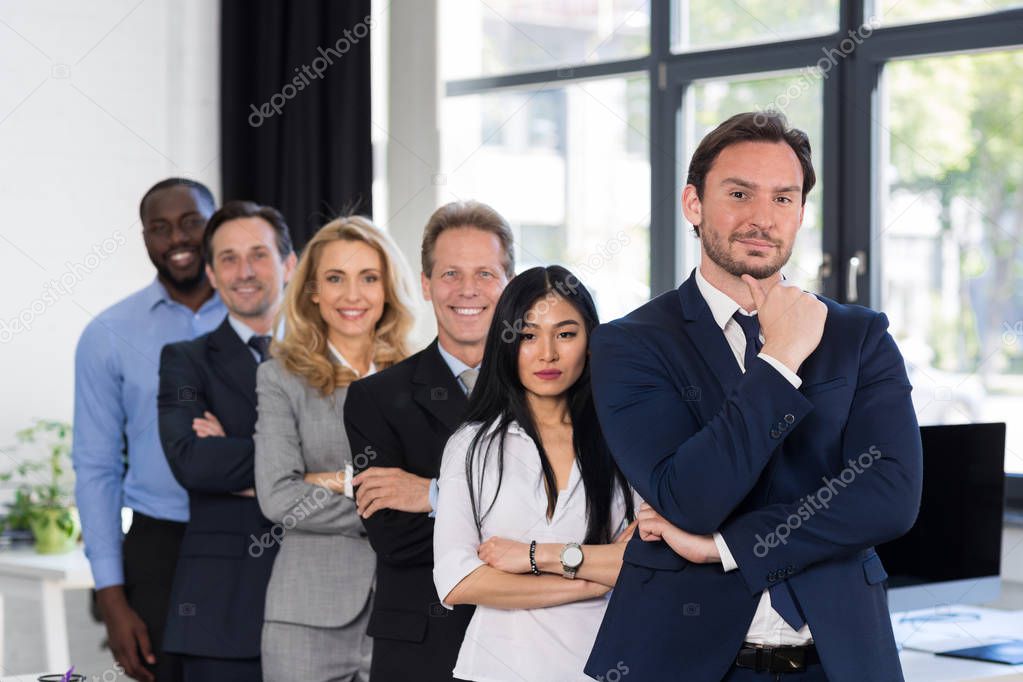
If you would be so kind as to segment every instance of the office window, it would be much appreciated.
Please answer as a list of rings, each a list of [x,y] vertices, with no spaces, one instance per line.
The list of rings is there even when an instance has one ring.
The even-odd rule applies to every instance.
[[[838,0],[745,0],[741,2],[721,2],[717,0],[676,0],[674,7],[674,50],[679,51],[717,48],[743,44],[766,43],[834,32],[838,26]]]
[[[557,69],[574,65],[646,56],[649,50],[649,3],[645,0],[576,0],[554,3],[537,0],[489,0],[482,2],[459,0],[440,0],[441,24],[445,30],[441,54],[441,74],[444,79],[466,78],[545,69]]]
[[[1023,473],[1023,425],[1018,424],[1023,390],[1023,162],[1023,129],[1019,119],[1023,106],[1023,50],[902,60],[889,63],[883,73],[883,169],[880,220],[875,229],[882,256],[881,308],[890,316],[892,332],[906,358],[914,389],[913,400],[922,424],[992,421],[1008,422],[1006,472]]]
[[[880,21],[881,25],[885,26],[915,22],[945,20],[993,12],[1023,5],[1019,0],[873,0],[873,13]]]
[[[538,265],[561,264],[573,271],[594,294],[602,320],[621,316],[650,298],[649,264],[650,167],[646,145],[637,144],[635,138],[647,140],[646,118],[635,111],[647,109],[649,95],[645,75],[578,81],[562,87],[507,90],[445,98],[442,116],[442,201],[473,198],[487,202],[509,219],[516,233],[518,270]]]
[[[683,119],[685,151],[681,158],[690,159],[699,141],[716,126],[731,115],[746,111],[774,111],[784,113],[790,124],[805,131],[810,138],[817,183],[807,198],[803,225],[798,235],[792,257],[782,273],[807,290],[821,291],[818,273],[822,258],[822,240],[821,221],[823,164],[822,149],[822,94],[821,79],[813,77],[807,72],[775,74],[767,77],[741,77],[698,82],[692,86],[686,96]],[[699,263],[699,245],[690,226],[686,223],[683,236],[684,276]],[[686,179],[684,167],[682,182]]]

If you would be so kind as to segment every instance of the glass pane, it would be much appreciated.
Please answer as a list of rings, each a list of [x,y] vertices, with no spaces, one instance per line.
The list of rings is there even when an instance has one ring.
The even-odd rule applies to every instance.
[[[674,16],[675,30],[674,47],[676,51],[715,48],[726,46],[772,42],[813,35],[827,34],[837,31],[839,0],[745,0],[741,2],[722,2],[718,0],[676,0]]]
[[[873,16],[878,17],[880,25],[889,26],[889,25],[941,20],[988,13],[1023,5],[1019,0],[873,0]]]
[[[886,66],[883,83],[884,105],[883,125],[878,131],[883,146],[882,205],[878,230],[882,261],[882,309],[890,316],[892,332],[906,357],[919,419],[924,424],[991,421],[1008,422],[1006,470],[1023,474],[1023,426],[1018,422],[1023,406],[1023,162],[1023,130],[1019,117],[1023,107],[1023,50],[898,61]]]
[[[559,2],[536,0],[488,0],[484,2],[467,2],[463,0],[440,0],[440,74],[446,80],[536,70],[565,68],[576,65],[646,56],[649,50],[649,2],[642,0],[571,0]]]
[[[516,234],[517,267],[519,271],[538,265],[562,264],[578,276],[595,297],[602,321],[620,317],[646,301],[650,297],[649,261],[650,167],[648,157],[648,119],[649,95],[646,76],[582,81],[556,89],[498,91],[489,94],[447,98],[443,103],[441,201],[473,198],[490,204],[511,222]]]
[[[821,291],[818,273],[822,258],[822,186],[823,174],[822,149],[822,80],[811,77],[808,72],[785,73],[764,77],[695,82],[687,93],[683,120],[686,149],[681,181],[685,182],[689,161],[699,141],[716,126],[737,112],[773,110],[785,114],[791,126],[804,130],[809,136],[817,182],[807,198],[803,220],[790,261],[782,271],[786,277],[809,291]],[[691,226],[683,220],[681,278],[686,278],[699,262],[700,246]]]

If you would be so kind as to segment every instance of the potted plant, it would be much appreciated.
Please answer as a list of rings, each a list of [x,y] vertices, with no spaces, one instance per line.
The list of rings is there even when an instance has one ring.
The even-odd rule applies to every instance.
[[[71,425],[60,421],[36,419],[31,426],[17,432],[18,449],[44,449],[47,456],[43,458],[36,456],[23,459],[11,470],[0,474],[0,482],[12,482],[16,484],[14,503],[8,505],[9,512],[4,521],[5,530],[21,530],[27,525],[33,535],[37,552],[44,554],[57,554],[71,551],[77,543],[80,533],[80,522],[73,501],[73,485],[70,465]]]

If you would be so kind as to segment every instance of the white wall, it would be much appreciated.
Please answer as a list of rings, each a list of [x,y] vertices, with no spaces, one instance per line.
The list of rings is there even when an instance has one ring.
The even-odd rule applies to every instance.
[[[218,70],[218,2],[207,0],[102,0],[85,3],[69,0],[0,0],[0,63],[4,64],[0,92],[0,293],[0,449],[13,442],[13,433],[36,416],[71,420],[73,402],[73,351],[81,330],[99,311],[149,282],[155,274],[143,246],[137,208],[141,195],[154,182],[174,174],[206,182],[219,198]],[[60,294],[49,283],[63,279],[68,286]],[[0,471],[11,462],[0,452]]]

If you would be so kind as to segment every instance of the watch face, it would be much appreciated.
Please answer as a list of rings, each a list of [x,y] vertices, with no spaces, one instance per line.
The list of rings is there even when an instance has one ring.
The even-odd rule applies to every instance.
[[[583,559],[583,554],[581,548],[572,546],[574,547],[569,547],[564,550],[562,558],[562,562],[569,567],[578,567],[581,563]]]

